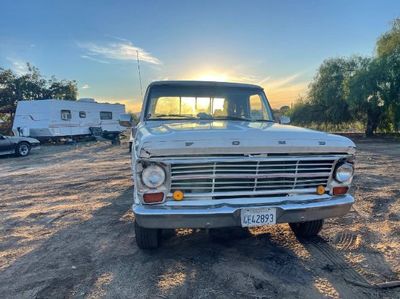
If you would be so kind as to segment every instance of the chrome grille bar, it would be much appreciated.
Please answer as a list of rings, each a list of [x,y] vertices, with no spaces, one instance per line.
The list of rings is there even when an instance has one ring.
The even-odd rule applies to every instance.
[[[189,180],[196,179],[219,178],[280,178],[280,177],[284,178],[307,177],[314,177],[327,176],[331,173],[330,172],[326,172],[322,173],[307,173],[303,174],[289,173],[280,173],[264,174],[252,175],[236,173],[237,174],[218,174],[212,175],[214,174],[206,175],[181,175],[175,176],[171,179],[176,180]]]
[[[171,193],[176,190],[180,190],[184,192],[186,198],[233,196],[246,196],[276,194],[282,194],[315,192],[316,187],[320,185],[327,186],[329,180],[332,174],[336,162],[344,156],[328,155],[330,156],[296,157],[289,156],[265,158],[265,157],[232,158],[226,158],[222,157],[211,161],[199,160],[192,161],[192,163],[188,160],[179,160],[165,161],[170,164],[171,174]]]

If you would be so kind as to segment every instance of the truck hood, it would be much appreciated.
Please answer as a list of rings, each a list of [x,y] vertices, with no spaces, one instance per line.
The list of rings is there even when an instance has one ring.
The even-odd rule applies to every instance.
[[[149,121],[139,124],[135,140],[135,149],[139,155],[144,157],[159,156],[241,154],[297,153],[354,153],[355,145],[351,140],[345,137],[293,126],[267,122],[225,121]]]

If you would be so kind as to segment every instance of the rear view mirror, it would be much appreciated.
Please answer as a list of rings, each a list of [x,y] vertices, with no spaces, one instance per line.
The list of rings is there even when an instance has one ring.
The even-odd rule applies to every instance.
[[[290,122],[290,117],[286,116],[280,116],[280,121],[279,119],[280,124],[289,124]]]
[[[121,114],[119,119],[119,123],[121,126],[128,127],[132,127],[133,123],[133,119],[131,114]]]

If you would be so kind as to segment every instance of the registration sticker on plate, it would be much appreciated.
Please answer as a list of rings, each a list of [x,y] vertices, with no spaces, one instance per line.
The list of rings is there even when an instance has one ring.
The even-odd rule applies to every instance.
[[[241,223],[242,227],[252,227],[266,225],[276,224],[276,208],[247,208],[241,210]]]

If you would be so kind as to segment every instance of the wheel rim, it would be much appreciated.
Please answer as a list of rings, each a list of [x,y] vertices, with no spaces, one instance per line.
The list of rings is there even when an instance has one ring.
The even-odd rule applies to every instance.
[[[27,145],[23,144],[24,145],[20,145],[19,150],[20,155],[23,156],[27,155],[29,151],[29,149]]]

